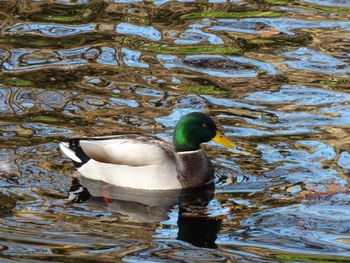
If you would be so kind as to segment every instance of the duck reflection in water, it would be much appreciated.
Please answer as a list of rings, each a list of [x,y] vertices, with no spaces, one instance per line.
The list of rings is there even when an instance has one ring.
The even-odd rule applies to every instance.
[[[169,219],[169,212],[175,205],[179,206],[178,218],[177,222],[179,230],[178,231],[177,239],[185,241],[199,247],[216,248],[215,240],[220,229],[223,218],[219,217],[207,216],[205,213],[207,206],[214,196],[215,187],[213,183],[194,189],[184,189],[161,191],[151,191],[118,187],[101,182],[82,177],[74,178],[68,195],[68,200],[77,203],[86,202],[92,205],[101,206],[107,206],[111,211],[120,213],[134,219],[144,222],[159,222]]]

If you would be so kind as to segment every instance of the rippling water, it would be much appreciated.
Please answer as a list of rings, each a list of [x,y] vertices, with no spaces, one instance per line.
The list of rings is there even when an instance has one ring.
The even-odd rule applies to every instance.
[[[93,0],[11,1],[1,0],[0,47],[0,142],[0,262],[9,262],[337,262],[350,262],[350,218],[348,180],[350,169],[350,65],[350,4],[348,0],[236,0],[229,2],[221,0],[196,1],[154,0]],[[178,118],[191,111],[203,111],[214,117],[221,127],[239,146],[255,154],[250,156],[209,144],[205,147],[216,166],[215,186],[193,192],[173,191],[165,194],[125,191],[90,181],[80,182],[86,189],[78,204],[66,200],[68,189],[81,186],[72,180],[76,175],[74,166],[58,151],[57,143],[74,136],[144,133],[170,135]]]

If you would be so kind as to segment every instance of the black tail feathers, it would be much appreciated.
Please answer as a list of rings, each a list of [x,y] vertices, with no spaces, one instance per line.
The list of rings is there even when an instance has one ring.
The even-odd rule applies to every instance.
[[[90,160],[90,157],[87,156],[83,150],[80,145],[80,139],[78,138],[72,138],[74,139],[70,139],[69,144],[69,148],[73,150],[78,158],[83,162],[80,163],[73,161],[76,166],[79,167],[83,165]]]

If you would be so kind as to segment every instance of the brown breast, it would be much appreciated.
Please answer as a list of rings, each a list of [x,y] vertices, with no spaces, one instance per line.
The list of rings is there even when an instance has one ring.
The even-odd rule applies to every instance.
[[[178,153],[179,166],[179,170],[178,179],[184,188],[196,187],[202,185],[206,183],[212,179],[214,174],[214,169],[212,163],[202,150],[197,151],[186,153]]]

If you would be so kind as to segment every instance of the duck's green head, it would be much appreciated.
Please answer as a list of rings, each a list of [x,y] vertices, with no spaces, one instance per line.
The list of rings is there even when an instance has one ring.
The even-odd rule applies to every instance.
[[[219,132],[215,123],[210,117],[205,114],[197,112],[195,112],[183,116],[179,121],[176,126],[173,137],[173,141],[175,148],[175,152],[194,151],[200,149],[200,144],[211,140],[230,148],[234,148],[234,144],[230,140],[225,137]]]

